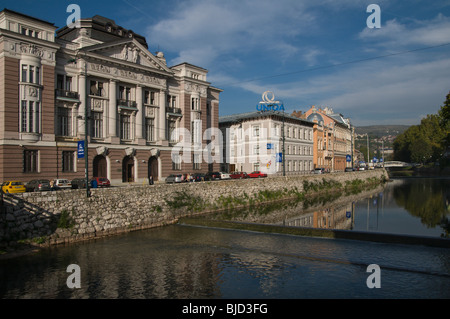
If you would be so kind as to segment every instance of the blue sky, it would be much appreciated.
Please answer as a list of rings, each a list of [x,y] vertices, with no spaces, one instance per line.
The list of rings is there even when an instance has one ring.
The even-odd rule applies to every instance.
[[[64,26],[69,15],[66,11],[67,5],[74,3],[80,5],[82,18],[100,15],[113,19],[118,24],[146,37],[150,52],[163,51],[170,66],[182,62],[187,62],[209,69],[208,82],[224,90],[220,99],[220,115],[254,111],[264,91],[272,90],[277,100],[282,100],[287,111],[305,111],[313,105],[320,107],[327,106],[351,119],[354,125],[393,124],[418,124],[421,118],[438,111],[450,89],[450,0],[425,1],[343,0],[306,1],[301,0],[153,0],[67,1],[3,0],[1,6],[49,21],[60,27]],[[368,29],[366,21],[370,14],[365,11],[369,4],[378,4],[381,10],[381,28]]]

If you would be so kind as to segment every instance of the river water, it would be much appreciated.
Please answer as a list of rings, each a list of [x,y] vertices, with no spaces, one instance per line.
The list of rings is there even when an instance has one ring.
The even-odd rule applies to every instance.
[[[118,298],[145,299],[236,299],[381,298],[450,298],[450,249],[415,245],[388,244],[338,239],[315,238],[179,225],[165,227],[130,233],[84,243],[54,247],[29,255],[0,261],[0,298],[67,298],[114,299]],[[296,205],[279,205],[279,209],[227,213],[215,217],[224,219],[294,226],[329,228],[440,237],[448,232],[450,179],[415,179],[393,180],[381,188],[347,197],[337,198],[333,201],[310,202],[300,208]],[[69,288],[67,266],[77,264],[80,270],[80,288]],[[368,265],[378,265],[379,272],[372,273]],[[380,284],[379,288],[370,288],[369,280]]]

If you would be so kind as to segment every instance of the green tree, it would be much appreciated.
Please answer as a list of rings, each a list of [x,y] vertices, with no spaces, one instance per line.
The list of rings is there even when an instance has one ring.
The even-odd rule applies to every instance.
[[[450,139],[450,93],[446,100],[438,113],[429,115],[422,119],[419,125],[412,126],[396,138],[393,144],[394,150],[394,159],[407,162],[418,162],[423,163],[440,160],[445,150],[449,145]]]

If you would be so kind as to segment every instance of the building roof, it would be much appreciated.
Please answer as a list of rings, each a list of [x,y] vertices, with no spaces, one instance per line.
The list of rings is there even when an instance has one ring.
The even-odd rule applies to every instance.
[[[54,23],[49,22],[32,16],[28,15],[15,11],[5,8],[4,9],[0,11],[0,13],[4,12],[6,13],[10,13],[14,14],[19,15],[26,18],[33,19],[40,22],[47,24],[51,26],[54,26]]]
[[[289,115],[289,114],[278,111],[255,111],[253,112],[249,112],[245,113],[235,114],[224,116],[219,116],[219,124],[240,122],[243,121],[247,121],[264,117],[276,117],[282,120],[283,116],[287,120],[293,120],[297,122],[301,122],[302,124],[313,125],[316,123],[303,119]]]

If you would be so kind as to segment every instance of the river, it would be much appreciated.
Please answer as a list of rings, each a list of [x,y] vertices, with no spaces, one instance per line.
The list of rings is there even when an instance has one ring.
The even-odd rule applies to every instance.
[[[435,247],[379,243],[351,240],[317,238],[191,226],[179,224],[64,246],[57,246],[24,256],[0,261],[0,298],[89,299],[260,299],[359,298],[450,298],[450,249]],[[361,231],[440,237],[448,234],[450,179],[409,178],[394,180],[381,187],[361,193],[336,198],[332,201],[323,198],[301,204],[279,204],[277,210],[272,207],[223,213],[212,216],[216,218],[291,226],[331,228]],[[79,266],[80,288],[69,288],[67,267],[74,264]],[[380,271],[373,273],[381,287],[369,287],[370,265],[377,265]]]

